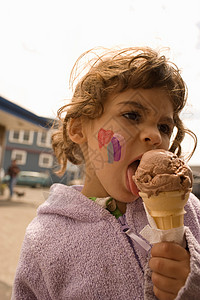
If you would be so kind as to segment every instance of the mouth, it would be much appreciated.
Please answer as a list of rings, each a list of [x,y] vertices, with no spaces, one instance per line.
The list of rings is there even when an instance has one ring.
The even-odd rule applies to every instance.
[[[136,171],[139,165],[141,157],[143,156],[141,155],[135,159],[131,164],[129,164],[127,171],[127,186],[129,191],[133,194],[139,196],[139,190],[136,185],[132,178]]]

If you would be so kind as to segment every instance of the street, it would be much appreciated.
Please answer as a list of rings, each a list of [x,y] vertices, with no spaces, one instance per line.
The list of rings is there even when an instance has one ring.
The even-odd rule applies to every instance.
[[[13,282],[23,240],[25,232],[27,226],[36,215],[37,207],[44,202],[48,195],[49,189],[39,188],[40,189],[26,187],[16,186],[15,190],[19,192],[24,192],[24,196],[19,197],[16,193],[11,201],[7,200],[9,193],[8,189],[6,188],[4,195],[0,195],[0,262],[0,300],[10,300],[12,287]]]

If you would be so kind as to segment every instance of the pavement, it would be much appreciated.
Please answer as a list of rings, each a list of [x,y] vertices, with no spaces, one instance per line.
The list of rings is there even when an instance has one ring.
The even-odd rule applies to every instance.
[[[48,195],[49,189],[47,188],[33,188],[16,186],[15,189],[19,194],[24,192],[24,195],[19,197],[15,193],[12,200],[8,200],[9,192],[7,188],[4,193],[4,195],[0,195],[0,263],[0,300],[10,300],[11,296],[12,287],[17,265],[19,259],[20,251],[24,237],[25,231],[27,226],[36,215],[37,207],[44,202]]]

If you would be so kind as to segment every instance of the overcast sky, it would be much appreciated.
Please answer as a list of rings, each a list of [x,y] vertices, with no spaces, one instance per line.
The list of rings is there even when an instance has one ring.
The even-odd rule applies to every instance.
[[[182,69],[182,75],[187,84],[189,92],[189,99],[187,109],[183,114],[186,124],[190,126],[200,138],[200,105],[199,94],[200,72],[200,0],[185,1],[179,0],[142,0],[103,0],[99,1],[91,0],[16,0],[0,0],[0,36],[1,40],[0,51],[0,95],[20,105],[38,115],[50,117],[55,117],[57,109],[66,102],[63,100],[69,97],[68,84],[70,71],[75,61],[81,53],[91,48],[99,46],[109,47],[118,46],[142,46],[147,45],[155,48],[166,47],[170,48],[167,55]],[[190,164],[200,164],[200,153],[199,148]]]

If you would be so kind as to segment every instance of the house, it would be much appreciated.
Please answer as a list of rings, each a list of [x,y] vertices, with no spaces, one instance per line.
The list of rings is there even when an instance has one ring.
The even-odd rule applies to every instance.
[[[50,175],[52,183],[56,182],[60,182],[68,184],[73,180],[79,178],[80,174],[80,169],[76,166],[70,163],[68,165],[67,172],[61,177],[57,176],[55,172],[56,166],[56,160],[52,150],[51,143],[51,137],[53,130],[49,129],[44,131],[38,130],[39,131],[21,129],[21,130],[14,129],[10,129],[6,134],[6,142],[4,158],[3,165],[4,170],[7,170],[10,164],[11,160],[16,159],[21,171],[31,171],[48,173]]]
[[[0,168],[2,168],[3,159],[4,157],[6,138],[6,131],[11,129],[22,130],[24,129],[29,130],[36,130],[40,129],[45,131],[47,128],[49,123],[49,119],[41,117],[38,116],[23,108],[4,98],[0,96]]]
[[[21,107],[9,101],[4,98],[0,97],[0,169],[2,169],[6,172],[11,162],[11,160],[16,159],[21,171],[29,171],[44,172],[50,175],[52,183],[56,182],[60,182],[68,185],[72,180],[80,178],[80,168],[70,163],[68,165],[67,170],[62,177],[58,177],[54,172],[56,163],[56,160],[51,147],[51,136],[53,131],[52,126],[54,120],[37,116]]]

